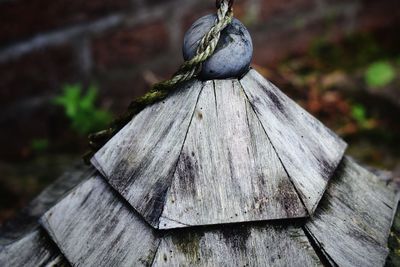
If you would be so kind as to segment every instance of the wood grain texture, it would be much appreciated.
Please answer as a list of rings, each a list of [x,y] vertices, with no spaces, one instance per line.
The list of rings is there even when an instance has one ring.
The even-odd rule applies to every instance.
[[[264,223],[240,225],[220,225],[212,227],[188,228],[165,232],[166,236],[160,235],[149,225],[100,177],[96,176],[83,183],[42,217],[42,223],[50,235],[73,266],[242,266],[310,266],[321,265],[302,228],[294,225],[286,228]],[[349,160],[345,158],[312,220],[303,228],[329,262],[334,265],[345,266],[382,266],[387,253],[385,245],[392,219],[396,199],[394,193],[381,185],[375,176]]]
[[[90,175],[94,170],[80,164],[76,164],[67,171],[59,178],[55,182],[49,186],[15,217],[0,227],[0,266],[10,267],[31,266],[69,266],[65,259],[43,229],[39,228],[38,219],[63,196],[74,187]]]
[[[68,170],[53,183],[44,190],[13,218],[3,224],[0,228],[0,250],[1,247],[15,242],[39,228],[38,219],[50,208],[55,204],[69,191],[85,179],[94,171],[93,168],[89,168],[81,164],[77,164]]]
[[[146,224],[132,208],[99,176],[95,176],[81,185],[44,215],[41,220],[42,224],[68,260],[74,266],[146,266],[151,263],[159,242],[152,227]]]
[[[171,186],[168,192],[159,228],[165,229],[197,225],[219,224],[236,222],[305,217],[307,214],[303,205],[266,135],[237,80],[216,80],[206,82],[199,99],[178,163]]]
[[[194,81],[186,84],[165,100],[148,107],[136,116],[97,153],[92,159],[93,164],[105,177],[114,188],[153,226],[157,227],[164,204],[166,193],[171,183],[172,176],[193,114],[196,103],[202,87],[202,82]]]
[[[221,226],[221,230],[189,232],[186,228],[184,232],[168,234],[162,241],[156,255],[153,266],[265,266],[322,266],[318,258],[301,228],[296,228],[292,227],[282,228],[269,225],[264,227],[252,226]]]
[[[320,262],[305,236],[301,227],[284,227],[269,225],[262,223],[255,225],[220,225],[214,228],[186,228],[182,231],[157,232],[149,225],[100,177],[93,177],[74,190],[42,217],[42,224],[68,260],[74,266],[203,266],[246,266],[291,266],[295,263],[299,263],[305,266],[319,266]]]
[[[384,185],[375,175],[360,166],[346,156],[343,160],[329,186],[313,218],[306,224],[305,229],[320,247],[322,251],[330,261],[340,266],[383,266],[388,252],[386,245],[394,213],[398,200],[393,190]]]
[[[343,156],[346,146],[342,140],[278,89],[254,70],[250,70],[240,81],[246,94],[263,126],[271,142],[310,214],[314,212],[323,194],[330,179]]]
[[[0,266],[7,267],[36,266],[67,266],[68,264],[57,248],[46,235],[42,229],[36,229],[15,242],[7,245],[0,249]]]

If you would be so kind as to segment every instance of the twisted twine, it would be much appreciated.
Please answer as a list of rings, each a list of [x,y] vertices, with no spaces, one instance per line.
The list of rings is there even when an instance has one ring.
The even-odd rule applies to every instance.
[[[155,84],[150,91],[143,96],[131,102],[127,111],[121,116],[112,122],[109,128],[93,134],[89,134],[89,145],[91,150],[84,155],[84,159],[86,163],[89,163],[90,158],[113,136],[137,114],[147,106],[155,103],[167,97],[169,93],[175,90],[177,85],[195,78],[201,71],[203,62],[213,55],[219,40],[222,31],[231,23],[233,16],[232,8],[233,0],[223,0],[221,1],[217,1],[217,17],[214,25],[202,38],[197,49],[196,54],[193,58],[183,63],[177,72],[173,76],[171,79]]]

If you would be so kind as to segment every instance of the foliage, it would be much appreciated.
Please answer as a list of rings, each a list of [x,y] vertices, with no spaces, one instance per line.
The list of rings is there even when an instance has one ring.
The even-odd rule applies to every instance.
[[[389,62],[385,61],[378,61],[376,62],[371,64],[367,69],[365,73],[365,80],[368,86],[373,87],[380,88],[378,87],[383,87],[389,84],[395,79],[396,75],[395,69],[394,68]]]
[[[326,69],[330,70],[338,68],[351,71],[360,67],[365,66],[371,62],[379,59],[387,55],[388,52],[380,46],[374,38],[368,34],[358,33],[360,34],[349,35],[341,43],[335,43],[329,40],[329,38],[324,37],[315,39],[310,49],[309,53],[312,59],[313,59],[319,63],[316,67],[320,69]]]
[[[363,124],[367,121],[367,119],[365,107],[359,104],[355,104],[352,108],[352,112],[351,110],[352,116],[358,123]]]
[[[49,146],[49,140],[47,139],[33,139],[31,142],[31,149],[36,152],[42,152],[46,150]]]
[[[95,106],[95,102],[97,98],[98,89],[94,85],[90,86],[85,94],[83,94],[83,90],[81,84],[75,84],[73,85],[68,85],[64,86],[62,94],[54,99],[53,102],[57,105],[64,107],[65,115],[70,119],[72,128],[80,134],[84,135],[85,134],[102,129],[110,122],[112,117],[110,113],[100,109]]]
[[[368,118],[366,109],[363,105],[359,104],[355,104],[351,106],[351,115],[361,129],[368,129],[373,128],[374,124],[372,119]]]

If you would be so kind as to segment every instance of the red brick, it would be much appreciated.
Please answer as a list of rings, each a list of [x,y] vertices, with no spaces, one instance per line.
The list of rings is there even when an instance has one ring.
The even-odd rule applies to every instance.
[[[0,160],[13,160],[25,157],[27,153],[26,152],[30,145],[31,140],[35,138],[47,138],[49,131],[53,131],[54,124],[50,123],[51,119],[50,118],[49,109],[44,108],[41,106],[40,108],[28,109],[18,108],[13,115],[8,112],[4,119],[4,112],[2,109],[2,115],[0,121],[1,132],[0,133],[0,145],[2,148],[0,151]],[[67,124],[65,124],[65,129],[69,128]],[[58,118],[62,117],[62,113]],[[50,107],[50,104],[46,105]]]
[[[154,64],[139,65],[135,70],[131,71],[122,69],[114,71],[113,70],[97,73],[96,79],[101,88],[101,93],[100,97],[103,103],[116,113],[120,113],[125,111],[131,101],[132,100],[146,93],[154,83],[170,77],[178,69],[180,59],[176,57],[172,57],[168,62],[161,62],[162,60],[158,59],[152,62]],[[145,78],[147,71],[155,76],[156,80],[149,80]]]
[[[146,0],[146,5],[149,6],[157,5],[163,3],[165,3],[165,0]]]
[[[163,21],[158,21],[149,24],[136,26],[131,28],[124,28],[96,39],[92,45],[94,58],[97,66],[102,70],[110,68],[115,68],[131,66],[145,62],[161,54],[168,52],[169,47],[169,37],[166,26]]]
[[[190,28],[192,24],[200,18],[207,15],[216,13],[216,10],[214,5],[207,5],[205,6],[204,6],[197,8],[184,16],[182,20],[182,30],[184,34],[189,28]]]
[[[21,0],[17,1],[7,1],[0,4],[0,46],[26,38],[30,37],[36,34],[49,31],[63,26],[72,25],[95,19],[119,10],[125,11],[129,6],[131,1],[127,0],[92,0],[88,1],[76,0],[63,0],[59,1],[51,0]]]
[[[296,13],[300,9],[312,8],[315,4],[315,0],[288,0],[284,1],[280,0],[263,0],[262,3],[260,10],[260,16],[262,20],[264,20],[275,17],[279,16],[285,13]]]
[[[212,2],[207,4],[203,4],[198,6],[187,14],[183,17],[182,28],[183,32],[184,32],[189,29],[192,24],[198,19],[206,15],[213,14],[215,14],[217,10],[215,6]],[[246,8],[250,1],[251,0],[244,0],[240,1],[236,1],[233,7],[234,16],[239,19],[242,19],[246,14]]]
[[[234,16],[240,20],[241,20],[246,17],[249,11],[248,9],[251,2],[250,0],[241,0],[243,1],[239,1],[235,2],[235,4],[233,8],[234,14]]]
[[[0,65],[1,80],[0,87],[0,105],[1,107],[24,98],[35,97],[46,94],[53,90],[60,88],[63,83],[78,79],[77,74],[79,69],[74,58],[74,52],[73,48],[66,46],[62,46],[44,50],[30,54],[14,61]]]
[[[388,27],[400,24],[400,2],[397,0],[390,0],[380,1],[364,0],[364,3],[358,17],[358,25],[361,30],[367,31],[376,30],[380,28]]]
[[[294,28],[283,31],[278,30],[274,31],[269,31],[263,32],[259,30],[253,34],[254,51],[253,62],[258,65],[271,67],[276,65],[289,56],[297,55],[301,55],[308,52],[311,45],[316,38],[323,36],[327,38],[331,38],[334,36],[343,36],[345,32],[337,32],[335,27],[330,28],[329,34],[327,34],[324,24],[316,22],[315,24],[309,25],[305,28],[299,29]]]

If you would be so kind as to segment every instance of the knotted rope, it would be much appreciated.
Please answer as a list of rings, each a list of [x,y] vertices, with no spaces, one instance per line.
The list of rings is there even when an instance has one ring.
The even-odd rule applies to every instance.
[[[150,91],[143,96],[131,102],[128,108],[127,112],[111,123],[109,128],[99,132],[89,135],[89,145],[91,150],[84,155],[84,160],[88,163],[90,159],[94,154],[100,148],[137,114],[147,106],[155,103],[167,97],[169,93],[175,90],[177,85],[190,80],[198,75],[202,68],[202,64],[213,55],[220,38],[221,32],[231,23],[233,16],[232,7],[234,0],[217,0],[217,17],[214,25],[203,37],[200,42],[195,55],[192,59],[185,61],[171,79],[155,84]]]

